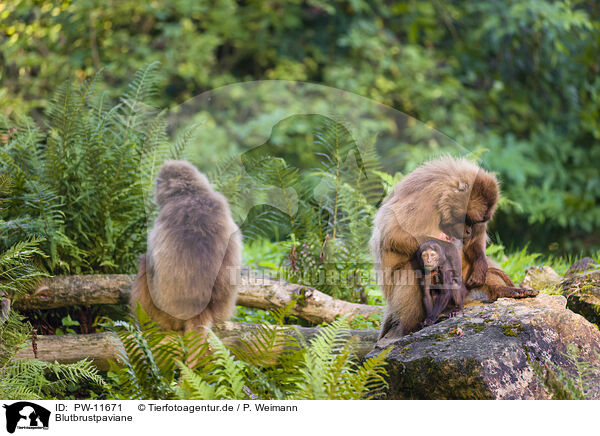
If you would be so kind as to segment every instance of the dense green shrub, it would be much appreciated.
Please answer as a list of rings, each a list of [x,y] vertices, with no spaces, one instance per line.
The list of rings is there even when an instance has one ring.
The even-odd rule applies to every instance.
[[[197,130],[202,136],[203,128],[185,127],[175,141],[168,141],[166,134],[167,117],[146,104],[156,92],[156,64],[151,64],[138,72],[119,102],[112,104],[98,88],[98,79],[82,85],[68,81],[59,88],[48,109],[47,128],[43,130],[32,124],[14,125],[4,119],[7,142],[0,150],[0,173],[11,177],[11,194],[6,197],[0,216],[0,247],[9,247],[16,241],[33,236],[43,237],[42,248],[49,255],[42,260],[52,273],[111,272],[130,272],[134,270],[136,257],[145,250],[146,234],[155,210],[150,195],[158,167],[168,157],[199,156],[191,140]],[[368,279],[371,263],[368,246],[372,218],[377,204],[384,196],[384,179],[390,177],[380,171],[374,140],[359,143],[342,122],[320,115],[291,117],[279,124],[267,142],[231,159],[224,159],[210,171],[209,177],[217,189],[227,197],[247,243],[262,238],[280,241],[289,261],[279,261],[278,269],[290,280],[316,287],[336,297],[366,302],[373,285]],[[298,147],[312,150],[305,158],[283,152],[277,145],[281,132],[296,132],[299,125],[303,135],[292,135]],[[296,165],[288,163],[281,154]]]
[[[483,162],[502,177],[505,195],[519,204],[500,211],[496,227],[505,244],[523,246],[525,240],[536,250],[575,251],[600,245],[594,232],[600,226],[600,174],[596,163],[600,158],[600,81],[598,75],[600,12],[593,1],[513,0],[502,2],[472,0],[444,2],[406,0],[387,2],[375,0],[237,2],[232,0],[209,3],[159,0],[148,4],[127,0],[107,7],[100,1],[50,3],[33,0],[17,0],[0,4],[0,110],[14,118],[29,112],[41,121],[41,111],[51,105],[47,97],[60,83],[73,77],[90,78],[105,65],[109,96],[121,94],[134,71],[153,61],[161,61],[159,107],[170,107],[198,94],[223,85],[247,80],[280,79],[316,82],[354,92],[392,106],[438,129],[470,150],[486,149]],[[414,145],[390,142],[377,145],[388,172],[405,172],[440,149],[430,146],[416,151]],[[207,160],[224,144],[205,144]],[[284,154],[303,153],[291,141]],[[252,103],[241,100],[234,110]],[[236,152],[234,145],[225,145],[229,152]]]
[[[150,193],[157,168],[164,159],[171,156],[176,157],[189,137],[185,135],[173,144],[166,141],[164,116],[146,104],[155,92],[155,63],[137,72],[123,96],[114,104],[96,89],[95,79],[80,87],[77,82],[67,82],[59,87],[48,108],[47,129],[42,129],[30,124],[9,128],[8,141],[0,150],[0,173],[11,176],[11,194],[6,198],[0,213],[0,247],[5,249],[17,241],[35,235],[45,238],[41,246],[48,255],[45,264],[52,273],[64,273],[133,271],[137,255],[145,251],[147,220],[146,212],[151,213]]]
[[[30,324],[19,314],[11,309],[7,311],[8,306],[3,303],[0,307],[0,399],[8,400],[21,399],[39,399],[64,398],[66,390],[70,385],[88,382],[102,388],[106,387],[103,379],[90,361],[84,360],[71,364],[63,364],[16,358],[17,353],[29,345],[28,340],[32,338],[35,348],[35,335]],[[0,252],[0,300],[15,302],[32,288],[44,274],[35,263],[36,257],[42,255],[38,247],[39,240],[33,239],[25,242],[19,242],[5,251]]]
[[[347,319],[340,318],[324,328],[311,340],[297,339],[282,327],[281,323],[286,314],[286,310],[275,311],[272,316],[279,325],[260,324],[236,346],[226,346],[209,330],[204,337],[194,331],[183,336],[161,330],[138,306],[137,317],[128,322],[116,322],[112,328],[117,332],[124,346],[123,366],[112,365],[110,376],[112,383],[111,394],[120,399],[360,399],[375,397],[386,385],[386,358],[389,350],[363,362],[357,362],[355,338],[349,337]]]

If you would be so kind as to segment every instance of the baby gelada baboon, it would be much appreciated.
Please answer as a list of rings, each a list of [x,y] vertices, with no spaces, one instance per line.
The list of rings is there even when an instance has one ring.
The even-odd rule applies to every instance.
[[[148,248],[146,254],[141,256],[137,276],[132,287],[131,305],[134,309],[138,301],[150,317],[164,328],[182,332],[200,329],[229,319],[234,311],[240,272],[242,244],[240,231],[232,219],[228,203],[224,196],[213,190],[207,178],[187,161],[168,161],[160,168],[155,187],[155,201],[159,208],[159,213],[148,236]]]
[[[460,241],[455,239],[451,242],[440,240],[430,240],[422,243],[417,251],[416,258],[421,272],[420,283],[426,315],[423,325],[428,326],[434,324],[443,310],[447,307],[451,299],[455,305],[452,315],[463,310],[467,290],[463,283],[461,272],[461,256],[459,251],[462,247]]]

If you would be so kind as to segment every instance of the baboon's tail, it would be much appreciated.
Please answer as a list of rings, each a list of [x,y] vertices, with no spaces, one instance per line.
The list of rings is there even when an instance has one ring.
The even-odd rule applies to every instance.
[[[149,297],[149,293],[147,280],[146,267],[146,254],[142,254],[139,258],[138,267],[138,271],[135,279],[132,285],[131,289],[131,293],[129,303],[131,311],[135,313],[138,301],[144,308],[144,304],[143,300],[145,300]]]
[[[515,286],[512,280],[511,279],[505,272],[498,268],[493,267],[489,267],[488,270],[488,274],[494,274],[499,277],[505,282],[506,286],[513,287]]]

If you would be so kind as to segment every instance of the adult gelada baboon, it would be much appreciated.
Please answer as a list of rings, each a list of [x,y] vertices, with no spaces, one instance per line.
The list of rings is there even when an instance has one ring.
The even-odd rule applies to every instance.
[[[242,244],[240,232],[233,220],[227,200],[219,193],[213,190],[207,178],[187,161],[168,161],[160,168],[155,187],[155,201],[159,208],[159,213],[149,234],[147,253],[140,258],[138,274],[132,287],[131,304],[133,309],[138,301],[148,315],[165,328],[185,332],[211,326],[229,319],[234,311],[237,293],[236,288],[239,278]]]
[[[406,334],[419,329],[425,315],[417,274],[417,266],[414,256],[421,243],[432,238],[444,239],[457,238],[463,241],[462,258],[462,273],[466,287],[470,290],[479,288],[492,300],[502,297],[520,297],[535,296],[537,292],[516,288],[508,276],[504,273],[485,255],[487,223],[493,216],[499,197],[499,187],[495,177],[477,165],[463,158],[444,157],[425,163],[404,177],[383,202],[374,219],[374,228],[370,243],[385,300],[387,304],[379,338]]]

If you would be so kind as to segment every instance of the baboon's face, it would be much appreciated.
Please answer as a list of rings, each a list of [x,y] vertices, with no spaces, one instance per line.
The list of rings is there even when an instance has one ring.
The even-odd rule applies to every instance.
[[[452,239],[457,239],[461,241],[465,244],[476,234],[480,234],[483,230],[485,233],[485,229],[492,213],[489,208],[485,208],[482,213],[476,213],[472,215],[468,213],[463,217],[457,219],[457,221],[449,223],[442,223],[440,226],[442,231],[443,231]]]
[[[458,222],[441,224],[441,229],[452,239],[456,239],[464,241],[470,237],[473,231],[472,226],[468,225],[464,222]]]
[[[452,194],[447,197],[450,201],[443,210],[441,218],[440,229],[453,238],[462,240],[465,244],[469,242],[474,235],[478,235],[485,232],[488,222],[493,216],[499,195],[497,185],[494,179],[478,175],[474,181],[472,187],[468,184],[459,185],[459,187],[452,190]]]
[[[421,254],[421,259],[425,270],[430,271],[438,267],[440,260],[440,253],[432,248],[424,250]]]

